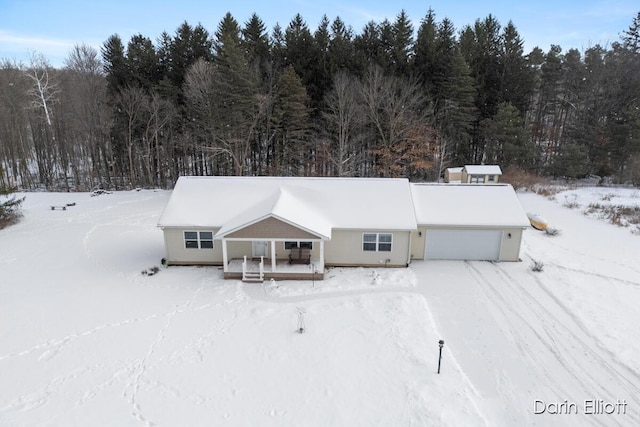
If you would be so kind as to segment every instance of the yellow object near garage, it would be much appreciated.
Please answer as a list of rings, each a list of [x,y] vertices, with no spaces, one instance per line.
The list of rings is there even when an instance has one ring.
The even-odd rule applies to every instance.
[[[538,230],[546,230],[548,226],[548,222],[542,217],[537,214],[528,213],[527,215],[529,220],[532,227]]]

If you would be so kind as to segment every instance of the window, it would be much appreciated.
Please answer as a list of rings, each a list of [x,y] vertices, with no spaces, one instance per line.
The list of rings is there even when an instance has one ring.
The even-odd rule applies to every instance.
[[[484,176],[482,175],[471,175],[470,178],[470,183],[484,183]]]
[[[198,232],[194,231],[184,231],[185,248],[190,249],[213,249],[213,232],[209,231],[202,231]]]
[[[363,233],[363,251],[367,251],[390,252],[392,249],[392,234],[388,233]]]
[[[287,251],[288,250],[296,248],[306,248],[311,250],[312,248],[312,242],[306,241],[285,241],[284,243],[284,247]]]
[[[488,181],[491,182],[495,182],[495,175],[489,175],[488,177]]]

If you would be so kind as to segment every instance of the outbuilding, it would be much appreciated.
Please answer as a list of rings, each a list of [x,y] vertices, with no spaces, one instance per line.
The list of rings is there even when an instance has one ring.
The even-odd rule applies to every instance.
[[[460,182],[462,183],[473,184],[498,184],[502,172],[500,166],[496,165],[466,165],[462,168]]]
[[[444,182],[449,183],[460,183],[462,178],[462,175],[463,167],[449,167],[451,168],[446,168],[444,174]]]

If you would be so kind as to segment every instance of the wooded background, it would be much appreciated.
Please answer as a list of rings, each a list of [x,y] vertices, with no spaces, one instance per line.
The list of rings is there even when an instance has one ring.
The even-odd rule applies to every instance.
[[[415,25],[403,10],[393,21],[369,22],[359,34],[339,18],[324,20],[312,31],[299,14],[284,29],[277,25],[269,31],[257,14],[241,25],[229,13],[220,20],[215,32],[183,22],[172,35],[163,32],[155,41],[139,33],[125,43],[117,34],[105,41],[100,52],[86,45],[76,45],[60,69],[52,68],[43,54],[32,54],[29,65],[5,59],[0,63],[0,185],[24,189],[79,190],[149,187],[171,188],[179,175],[381,176],[433,181],[441,177],[444,167],[485,163],[539,174],[573,178],[593,174],[622,182],[640,183],[640,11],[612,46],[595,45],[581,52],[574,49],[563,52],[560,46],[523,52],[523,41],[511,21],[503,27],[492,15],[457,30],[448,19],[437,20],[432,9]]]

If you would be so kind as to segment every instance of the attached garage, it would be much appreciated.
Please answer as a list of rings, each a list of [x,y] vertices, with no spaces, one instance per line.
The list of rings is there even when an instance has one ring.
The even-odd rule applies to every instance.
[[[499,260],[500,256],[503,232],[500,230],[478,230],[456,229],[427,229],[425,241],[425,259],[440,260],[479,260],[492,261]]]
[[[456,184],[412,184],[412,193],[418,226],[418,230],[412,237],[411,253],[413,259],[445,260],[519,261],[523,230],[529,227],[529,222],[513,188],[505,184],[490,185]]]

